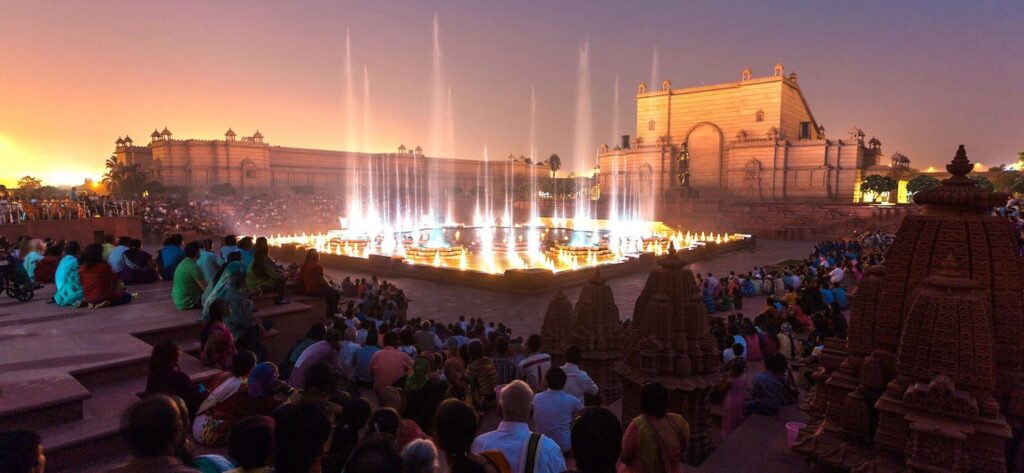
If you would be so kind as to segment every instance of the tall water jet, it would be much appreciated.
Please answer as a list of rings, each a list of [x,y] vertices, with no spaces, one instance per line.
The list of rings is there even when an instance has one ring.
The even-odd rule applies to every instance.
[[[659,81],[660,74],[659,67],[660,67],[658,49],[656,45],[653,50],[652,56],[651,77],[651,81],[648,90],[660,90],[660,86]]]
[[[536,140],[537,136],[536,96],[535,87],[531,84],[530,95],[530,113],[529,136],[529,157],[528,174],[530,195],[529,200],[530,207],[529,222],[532,225],[536,223],[538,217],[537,194],[536,165],[538,161]]]
[[[439,16],[436,11],[433,20],[433,36],[431,89],[431,102],[430,143],[429,154],[438,156],[445,152],[443,143],[445,134],[443,128],[445,103],[445,88],[441,62],[442,58],[439,25]]]
[[[346,149],[353,151],[357,151],[359,149],[356,143],[356,115],[354,91],[354,84],[352,66],[351,46],[349,29],[346,27],[346,41],[345,46],[346,56],[346,60],[344,72],[345,76],[346,98]]]
[[[451,179],[454,174],[454,164],[452,160],[456,155],[455,148],[454,123],[454,115],[452,97],[452,90],[450,85],[447,90],[447,99],[445,112],[446,132],[446,146],[447,168],[447,179]],[[448,184],[445,190],[446,200],[446,214],[445,223],[452,226],[455,222],[453,194],[454,181],[445,180]]]
[[[370,90],[370,80],[368,74],[368,68],[364,66],[363,74],[362,121],[362,151],[367,152],[373,152],[373,148],[370,137],[371,129],[371,113]]]
[[[589,41],[585,40],[580,47],[579,54],[577,93],[575,116],[573,160],[572,168],[577,178],[589,175],[593,166],[594,149],[592,137],[591,84],[589,58]],[[587,225],[590,218],[589,193],[575,189],[575,209],[574,216],[577,224]]]
[[[620,128],[620,99],[619,90],[620,86],[619,81],[619,76],[616,74],[614,82],[612,116],[611,127],[611,142],[613,147],[617,140],[621,131]]]

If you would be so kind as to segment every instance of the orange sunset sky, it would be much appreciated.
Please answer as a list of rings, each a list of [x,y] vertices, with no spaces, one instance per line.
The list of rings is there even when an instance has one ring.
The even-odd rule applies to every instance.
[[[736,80],[747,65],[758,75],[768,74],[777,60],[798,73],[809,104],[830,137],[841,137],[854,124],[883,140],[886,155],[899,151],[911,157],[913,167],[940,166],[960,143],[967,144],[973,160],[989,165],[1012,162],[1024,147],[1024,95],[1016,89],[1024,71],[1024,4],[1017,2],[791,2],[751,1],[681,2],[540,1],[250,2],[208,1],[0,1],[0,183],[9,185],[25,174],[42,178],[45,184],[68,185],[99,177],[118,137],[130,134],[137,144],[145,144],[152,129],[168,127],[177,138],[219,139],[230,126],[242,136],[259,129],[273,145],[345,149],[345,31],[350,29],[358,117],[362,118],[362,71],[367,70],[371,86],[369,146],[358,147],[378,151],[429,144],[432,17],[439,15],[445,79],[452,90],[457,158],[480,158],[485,145],[493,157],[528,152],[529,91],[532,84],[538,93],[538,154],[571,154],[578,44],[590,40],[595,145],[632,131],[633,94],[639,81],[651,81],[653,48],[659,49],[658,75],[679,87]],[[611,126],[614,77],[619,76],[621,101],[618,130]]]

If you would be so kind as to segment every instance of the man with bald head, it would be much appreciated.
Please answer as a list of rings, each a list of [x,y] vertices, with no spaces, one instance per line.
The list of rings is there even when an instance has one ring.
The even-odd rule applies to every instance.
[[[557,443],[542,434],[531,432],[528,423],[531,416],[534,395],[531,387],[520,379],[507,385],[501,392],[499,398],[499,406],[503,419],[497,430],[478,436],[473,443],[471,450],[475,455],[485,451],[500,451],[506,458],[510,465],[512,471],[520,473],[560,473],[566,469],[564,458]]]

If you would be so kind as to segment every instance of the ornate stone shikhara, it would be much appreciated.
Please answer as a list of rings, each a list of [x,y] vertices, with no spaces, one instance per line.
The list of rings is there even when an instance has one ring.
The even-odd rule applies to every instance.
[[[542,323],[541,332],[544,348],[552,357],[554,367],[563,363],[565,350],[569,345],[575,323],[575,315],[571,301],[566,297],[562,291],[558,291],[550,303]]]
[[[640,392],[643,385],[649,382],[659,382],[670,391],[669,411],[681,414],[690,423],[691,437],[683,458],[689,464],[699,464],[712,451],[711,434],[712,425],[708,395],[720,380],[720,361],[716,344],[709,332],[708,317],[692,272],[672,248],[670,253],[658,263],[659,267],[651,272],[635,305],[633,322],[626,331],[624,341],[624,358],[612,368],[622,379],[623,387],[622,420],[627,422],[640,413]]]
[[[922,214],[905,217],[883,267],[868,270],[854,298],[847,341],[839,366],[827,366],[811,397],[809,426],[802,431],[793,450],[806,455],[818,470],[963,472],[1003,472],[1024,469],[1011,426],[1019,430],[1024,412],[1024,297],[1024,272],[1012,226],[1005,218],[990,215],[992,207],[1004,204],[1007,196],[981,189],[967,176],[973,167],[962,145],[947,168],[952,176],[936,188],[916,194],[913,200],[924,207]]]
[[[622,397],[622,385],[618,375],[612,370],[613,364],[621,359],[623,334],[618,308],[615,303],[612,291],[597,271],[587,285],[583,287],[575,306],[575,324],[572,336],[572,344],[582,349],[581,365],[598,385],[602,403],[608,404]]]

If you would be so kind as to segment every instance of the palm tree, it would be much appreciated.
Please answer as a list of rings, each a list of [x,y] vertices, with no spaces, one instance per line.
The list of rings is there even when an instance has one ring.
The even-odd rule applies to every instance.
[[[137,197],[145,184],[146,176],[138,164],[134,163],[129,164],[120,162],[117,157],[112,155],[105,161],[106,172],[103,176],[102,182],[107,185],[111,193],[115,195],[127,197]]]
[[[561,167],[561,161],[560,157],[556,154],[552,154],[549,158],[548,163],[552,174],[552,178],[556,176],[557,172]]]

